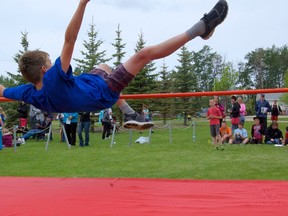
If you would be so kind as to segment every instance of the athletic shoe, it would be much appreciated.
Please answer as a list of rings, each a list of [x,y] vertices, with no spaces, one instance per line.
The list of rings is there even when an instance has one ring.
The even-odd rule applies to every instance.
[[[208,14],[204,14],[203,18],[200,19],[204,21],[206,28],[205,33],[200,36],[205,40],[210,38],[213,34],[216,27],[224,21],[227,15],[228,11],[228,5],[226,1],[224,0],[219,0],[213,8]]]
[[[145,122],[144,116],[139,114],[136,112],[132,113],[134,114],[126,114],[125,112],[124,116],[124,120],[125,122],[129,121],[133,121],[131,120],[141,122]]]
[[[23,144],[25,144],[25,139],[23,138],[18,138],[17,142],[18,140],[18,143]]]
[[[131,129],[142,130],[149,129],[154,126],[154,123],[152,122],[145,122],[145,120],[143,116],[135,112],[134,114],[124,114],[124,120],[125,122],[123,126],[127,129]]]

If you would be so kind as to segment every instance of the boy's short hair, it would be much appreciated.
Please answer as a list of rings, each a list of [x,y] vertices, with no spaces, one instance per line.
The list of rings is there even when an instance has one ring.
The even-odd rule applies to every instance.
[[[47,52],[42,51],[38,50],[33,50],[35,51],[28,51],[23,54],[20,58],[18,63],[20,71],[25,79],[33,84],[35,84],[40,81],[41,77],[41,70],[43,66],[46,66],[47,57],[49,56]]]

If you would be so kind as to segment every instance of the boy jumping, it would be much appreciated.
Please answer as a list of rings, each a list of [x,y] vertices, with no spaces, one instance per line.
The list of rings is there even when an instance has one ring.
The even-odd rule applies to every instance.
[[[72,69],[70,65],[76,40],[81,26],[86,6],[90,0],[80,0],[79,4],[66,30],[64,44],[60,55],[52,66],[48,53],[40,50],[29,51],[23,54],[19,60],[19,68],[24,78],[31,83],[9,88],[0,85],[0,95],[14,100],[24,101],[44,111],[61,113],[64,112],[86,112],[105,109],[111,107],[119,98],[121,92],[142,68],[152,60],[162,58],[171,54],[180,48],[188,42],[198,36],[204,39],[209,39],[218,25],[223,22],[227,15],[228,9],[228,3],[224,0],[219,0],[212,10],[193,26],[185,32],[156,45],[143,48],[122,64],[117,67],[112,73],[108,74],[102,69],[96,68],[88,73],[84,73],[79,76],[73,76]],[[132,121],[129,127],[133,128],[135,126]],[[136,119],[138,115],[134,115]]]

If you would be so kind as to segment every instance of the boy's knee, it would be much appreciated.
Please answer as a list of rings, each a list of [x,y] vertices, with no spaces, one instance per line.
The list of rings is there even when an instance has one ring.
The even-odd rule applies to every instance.
[[[98,68],[104,71],[108,74],[112,73],[112,70],[110,66],[104,63],[102,63],[98,65]]]
[[[143,48],[136,53],[136,57],[138,61],[146,61],[150,62],[148,61],[152,60],[151,53],[151,49],[149,47],[145,47]]]

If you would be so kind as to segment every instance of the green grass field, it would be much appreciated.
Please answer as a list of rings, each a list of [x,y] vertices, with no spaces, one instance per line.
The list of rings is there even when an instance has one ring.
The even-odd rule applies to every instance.
[[[135,140],[141,136],[148,136],[148,130],[141,134],[137,131],[133,131],[133,143],[129,148],[129,131],[121,130],[115,137],[116,144],[110,149],[110,140],[102,140],[100,132],[90,134],[90,146],[82,148],[74,145],[70,150],[65,143],[59,142],[58,127],[58,123],[54,121],[53,130],[53,140],[49,144],[48,150],[45,152],[45,141],[28,140],[25,144],[17,148],[16,153],[13,148],[7,148],[0,151],[0,162],[2,166],[0,170],[0,176],[26,176],[49,177],[101,177],[150,178],[189,179],[239,179],[288,180],[288,174],[287,170],[288,162],[288,147],[277,147],[270,145],[224,145],[225,151],[216,151],[211,143],[208,122],[204,119],[196,119],[196,141],[194,142],[192,138],[193,127],[182,127],[182,122],[176,121],[172,121],[172,143],[169,142],[169,132],[168,128],[163,128],[162,122],[156,122],[156,126],[152,135],[151,144],[142,144],[134,143]],[[245,127],[250,135],[251,122],[247,122]],[[285,133],[286,122],[280,124],[280,129]]]

